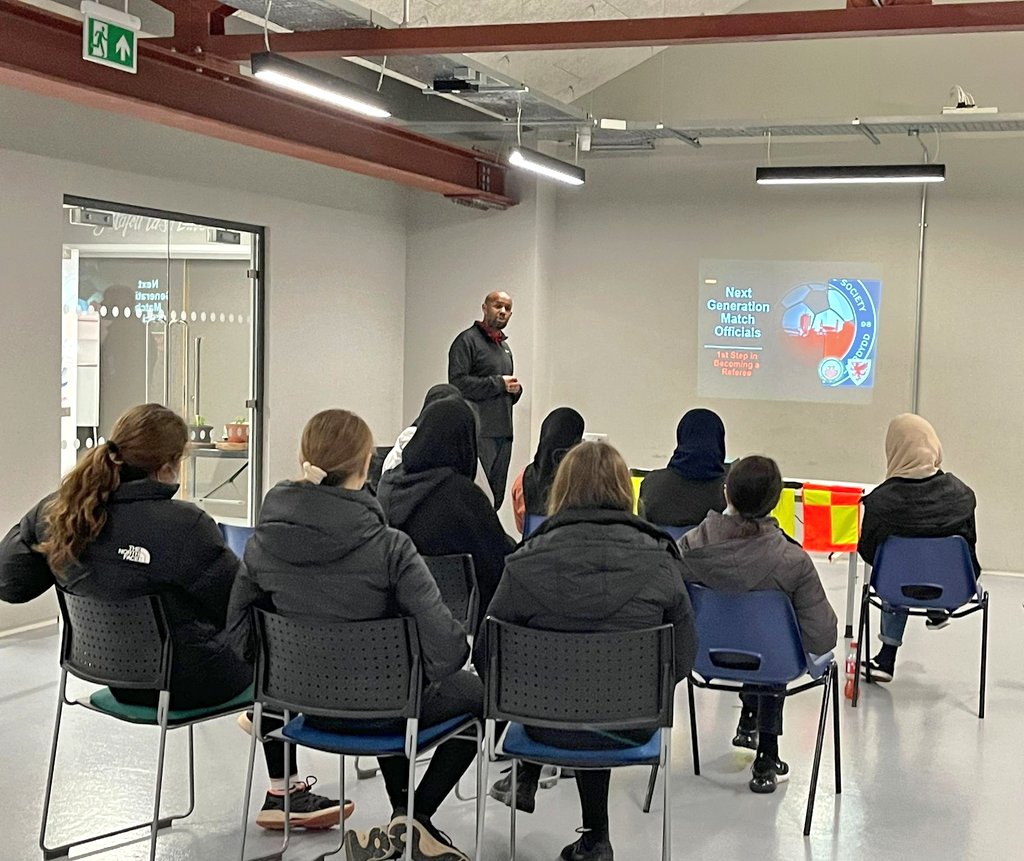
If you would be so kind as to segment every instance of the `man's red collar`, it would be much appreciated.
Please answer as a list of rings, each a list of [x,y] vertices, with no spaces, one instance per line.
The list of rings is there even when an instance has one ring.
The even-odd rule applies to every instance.
[[[491,328],[481,321],[476,321],[476,325],[481,329],[492,342],[499,344],[507,338],[501,330]]]

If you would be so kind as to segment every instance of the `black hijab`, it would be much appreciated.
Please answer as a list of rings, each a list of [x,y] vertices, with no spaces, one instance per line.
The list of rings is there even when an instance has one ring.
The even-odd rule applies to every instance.
[[[462,399],[462,395],[460,391],[456,386],[449,384],[437,384],[428,389],[419,415],[413,421],[411,425],[417,428],[420,424],[425,410],[432,404],[443,399],[452,398]]]
[[[581,442],[585,426],[583,417],[574,409],[563,407],[554,410],[545,418],[541,426],[538,448],[532,463],[525,468],[523,479],[523,488],[526,513],[546,515],[548,495],[560,462],[569,449]]]
[[[475,478],[477,467],[476,425],[472,410],[466,402],[460,398],[443,398],[427,406],[417,421],[416,432],[404,449],[402,466],[406,475],[446,467],[470,479]]]
[[[692,409],[683,416],[677,427],[677,446],[668,465],[686,479],[693,481],[710,481],[725,476],[725,428],[721,419],[715,412],[705,409]]]

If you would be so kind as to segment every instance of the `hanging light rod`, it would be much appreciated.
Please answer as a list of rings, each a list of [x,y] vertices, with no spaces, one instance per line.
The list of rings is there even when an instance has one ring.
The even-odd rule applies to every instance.
[[[912,164],[906,165],[803,166],[799,167],[756,167],[756,183],[761,185],[851,184],[924,183],[944,182],[945,178],[945,164]]]
[[[389,118],[391,113],[377,96],[355,85],[322,71],[271,52],[262,52],[251,55],[251,66],[254,77],[275,86],[331,105],[346,111],[378,119]]]
[[[585,183],[586,174],[584,169],[579,167],[520,145],[511,150],[508,161],[513,166],[533,172],[546,177],[569,185],[580,186]]]

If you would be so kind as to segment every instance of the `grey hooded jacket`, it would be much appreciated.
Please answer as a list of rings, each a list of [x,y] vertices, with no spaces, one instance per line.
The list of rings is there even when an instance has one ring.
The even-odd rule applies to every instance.
[[[816,655],[826,654],[837,644],[837,618],[826,596],[816,569],[809,555],[785,535],[774,518],[768,517],[752,521],[736,516],[710,512],[698,528],[686,534],[681,541],[684,579],[724,592],[739,593],[762,590],[777,590],[786,593],[794,606],[805,650]]]
[[[231,604],[231,615],[243,618],[253,604],[289,617],[326,621],[363,621],[403,616],[413,618],[417,625],[426,680],[438,681],[462,668],[469,653],[466,633],[442,601],[436,583],[408,535],[387,526],[380,506],[369,491],[283,480],[266,495],[256,530],[244,553],[245,570],[236,582]]]

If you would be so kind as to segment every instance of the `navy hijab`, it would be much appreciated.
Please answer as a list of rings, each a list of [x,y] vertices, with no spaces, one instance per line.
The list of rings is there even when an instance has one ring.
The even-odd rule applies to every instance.
[[[526,467],[523,477],[524,502],[527,514],[546,514],[548,494],[561,460],[570,449],[581,442],[585,426],[583,417],[575,410],[567,407],[562,407],[554,410],[545,418],[541,426],[538,448],[532,463]]]
[[[677,428],[677,445],[668,466],[686,479],[693,481],[710,481],[723,477],[725,473],[725,428],[721,419],[715,412],[705,409],[694,409],[687,412],[680,421]]]

